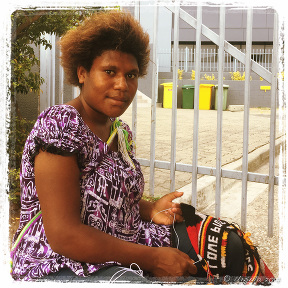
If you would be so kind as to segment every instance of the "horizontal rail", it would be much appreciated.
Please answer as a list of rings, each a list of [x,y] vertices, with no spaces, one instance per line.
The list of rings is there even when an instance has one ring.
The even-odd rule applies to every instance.
[[[269,175],[256,173],[248,172],[248,176],[247,180],[250,182],[256,182],[265,184],[269,184]],[[224,178],[228,178],[238,180],[242,180],[242,171],[223,169],[221,169],[221,176]],[[198,166],[197,173],[202,175],[215,176],[216,176],[216,168],[203,166]],[[192,172],[193,165],[190,164],[176,163],[176,171],[185,172]],[[155,168],[170,170],[171,163],[168,161],[155,160]],[[148,168],[150,165],[150,160],[141,158],[138,158],[139,163],[143,166],[147,166]],[[279,185],[279,178],[278,176],[274,176],[274,183],[275,185]]]

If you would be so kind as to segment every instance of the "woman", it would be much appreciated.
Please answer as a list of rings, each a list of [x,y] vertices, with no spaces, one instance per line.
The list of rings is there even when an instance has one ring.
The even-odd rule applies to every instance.
[[[131,279],[145,283],[149,277],[154,277],[176,281],[181,277],[196,276],[205,278],[210,271],[197,252],[184,223],[194,226],[184,218],[194,215],[195,228],[199,223],[194,210],[189,212],[187,217],[182,213],[187,207],[171,202],[176,198],[181,197],[182,193],[176,192],[170,193],[154,203],[141,199],[144,183],[140,167],[134,155],[132,136],[128,126],[116,118],[124,113],[132,101],[137,90],[138,77],[145,76],[149,59],[149,38],[135,19],[129,14],[117,11],[98,13],[67,33],[61,40],[62,62],[68,81],[72,84],[80,87],[80,96],[64,105],[57,105],[49,108],[40,115],[26,142],[23,154],[21,170],[21,208],[20,225],[15,236],[12,257],[13,266],[12,275],[15,280],[50,279],[60,279],[63,275],[77,280],[88,279],[95,281],[101,279],[116,280]],[[227,249],[227,268],[222,275],[242,275],[244,260],[244,251],[241,239],[234,232],[229,234]],[[141,267],[135,273],[123,267],[137,267]],[[145,278],[139,275],[139,271],[144,271]],[[25,235],[19,235],[21,231],[25,231]]]

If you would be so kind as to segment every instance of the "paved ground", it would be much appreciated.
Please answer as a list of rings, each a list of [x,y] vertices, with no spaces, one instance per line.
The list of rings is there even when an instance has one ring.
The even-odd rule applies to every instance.
[[[234,162],[242,157],[243,148],[242,144],[243,140],[243,121],[244,111],[235,112],[223,111],[222,155],[222,165]],[[216,144],[217,122],[217,111],[213,110],[200,110],[199,115],[199,134],[198,139],[199,145],[198,166],[216,167]],[[194,110],[186,109],[178,109],[177,111],[176,162],[188,164],[192,164],[193,140],[193,128]],[[157,160],[170,161],[171,124],[172,114],[171,109],[157,108],[156,117],[156,148],[155,152]],[[269,143],[270,110],[266,109],[251,109],[250,115],[249,152],[253,151]],[[137,119],[137,137],[136,141],[137,149],[136,157],[150,159],[150,131],[151,115],[149,107],[139,107]],[[155,196],[166,194],[170,188],[170,172],[166,170],[155,169]],[[191,182],[191,173],[180,172],[176,172],[176,190]],[[143,167],[146,182],[145,193],[149,193],[149,168]],[[131,110],[133,109],[129,108],[121,118],[131,125]],[[284,134],[279,132],[279,121],[277,121],[277,128],[276,137],[278,138]]]
[[[252,232],[251,241],[259,247],[260,254],[277,277],[279,272],[279,225],[278,202],[278,187],[275,188],[274,237],[267,237],[268,184],[248,183],[248,189],[253,195],[251,202],[248,207],[247,222],[247,231]],[[243,126],[244,111],[235,112],[223,111],[222,160],[223,165],[230,163],[232,165],[242,158]],[[215,167],[216,163],[217,110],[201,110],[199,117],[199,148],[198,165],[203,166]],[[193,138],[193,127],[194,111],[189,109],[177,109],[177,127],[176,162],[192,164]],[[254,161],[252,155],[261,150],[269,149],[270,109],[250,109],[249,157],[249,161]],[[157,108],[156,117],[156,160],[170,161],[171,122],[172,114],[171,109]],[[149,107],[139,107],[137,115],[137,157],[149,159],[150,155],[150,129],[151,115]],[[225,198],[220,209],[227,212],[228,219],[240,224],[240,203],[233,191],[241,192],[241,183],[236,183],[232,189],[232,198]],[[160,196],[169,192],[170,186],[170,172],[166,170],[155,169],[155,197]],[[183,172],[176,172],[176,190],[183,190],[191,184],[191,173]],[[276,137],[281,143],[284,133],[280,122],[277,116],[276,131]],[[142,167],[146,183],[145,194],[149,195],[149,167]],[[269,167],[267,163],[256,168],[254,172],[265,174],[269,174]],[[131,108],[129,108],[121,118],[131,124]],[[276,175],[279,175],[279,164],[277,157],[276,166]],[[205,212],[213,213],[213,207],[208,207]],[[223,214],[222,218],[227,218]]]

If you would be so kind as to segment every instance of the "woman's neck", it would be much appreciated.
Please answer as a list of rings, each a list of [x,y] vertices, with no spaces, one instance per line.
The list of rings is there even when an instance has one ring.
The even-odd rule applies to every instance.
[[[110,131],[112,123],[110,119],[110,117],[92,109],[81,97],[81,95],[76,98],[67,103],[67,104],[72,106],[78,111],[81,116],[83,120],[88,126],[94,134],[104,141],[107,141],[110,135]]]

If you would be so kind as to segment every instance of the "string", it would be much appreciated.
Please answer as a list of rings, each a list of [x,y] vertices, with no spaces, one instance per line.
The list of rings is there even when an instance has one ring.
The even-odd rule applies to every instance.
[[[174,212],[174,217],[172,225],[173,230],[177,239],[177,250],[179,247],[180,240],[175,228],[175,224],[174,226],[176,216]],[[152,223],[154,218],[156,218],[154,217],[160,213],[170,210],[172,208],[168,208],[163,210],[162,210],[156,213],[151,219],[150,223]],[[168,216],[171,217],[171,215]]]
[[[132,272],[143,278],[144,278],[143,273],[143,271],[142,271],[137,263],[131,263],[129,268],[124,267],[122,268],[114,274],[112,276],[110,279],[109,283],[113,283],[117,281],[121,276],[130,271],[131,272]],[[133,264],[134,265],[136,265],[138,269],[139,270],[136,270],[132,269]],[[117,273],[118,275],[120,272],[121,274],[116,277]],[[117,277],[114,279],[112,278]]]
[[[179,249],[180,239],[176,231],[174,223],[175,223],[175,218],[176,216],[174,212],[174,217],[172,225],[173,230],[174,230],[175,235],[177,239],[177,249]],[[155,216],[159,214],[160,213],[170,210],[172,208],[168,208],[163,210],[162,210],[156,213],[152,218],[150,222],[151,224]],[[201,255],[198,255],[198,257],[199,260],[195,262],[193,262],[194,265],[202,261],[202,257],[199,256]],[[171,215],[168,216],[171,217]],[[199,258],[200,257],[200,260]]]
[[[129,268],[124,267],[122,268],[114,274],[112,276],[110,279],[109,283],[112,283],[117,281],[121,276],[130,271],[142,277],[142,278],[146,278],[143,276],[143,272],[137,263],[132,263]],[[177,239],[177,249],[178,249],[180,241],[180,240],[175,228],[175,220],[176,216],[174,212],[173,222],[172,225],[175,235]],[[172,208],[168,208],[158,212],[151,218],[150,223],[152,223],[154,218],[160,213],[170,210]],[[208,264],[207,278],[209,277],[209,273],[210,269],[209,270],[209,265],[206,260],[205,262]],[[133,270],[131,266],[136,265],[138,269],[139,270]],[[200,259],[192,264],[194,264],[194,265],[202,261],[202,259]],[[168,216],[171,217],[171,215]],[[119,274],[121,275],[118,275]]]

